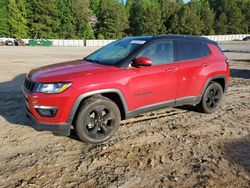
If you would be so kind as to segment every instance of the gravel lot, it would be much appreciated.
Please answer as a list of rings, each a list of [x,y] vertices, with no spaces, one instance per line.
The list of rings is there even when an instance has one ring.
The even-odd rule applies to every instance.
[[[240,41],[242,42],[236,41],[232,41],[230,42],[221,42],[219,43],[222,48],[222,49],[227,50],[239,52],[250,52],[250,42],[248,41],[244,42],[246,41]]]
[[[141,115],[136,118],[124,121],[116,135],[108,143],[101,145],[91,145],[80,142],[74,134],[69,137],[57,137],[48,132],[37,132],[30,127],[29,121],[26,117],[21,95],[21,87],[26,73],[32,69],[43,65],[81,58],[94,50],[94,48],[30,47],[0,47],[0,144],[0,187],[52,187],[73,187],[77,186],[84,187],[250,187],[250,53],[229,53],[225,54],[231,59],[231,86],[225,96],[222,106],[218,112],[210,115],[198,113],[189,107],[177,108],[170,108]],[[240,42],[232,44],[223,44],[221,48],[225,47],[235,49],[237,45],[242,47]],[[250,50],[250,43],[244,44],[244,48]]]

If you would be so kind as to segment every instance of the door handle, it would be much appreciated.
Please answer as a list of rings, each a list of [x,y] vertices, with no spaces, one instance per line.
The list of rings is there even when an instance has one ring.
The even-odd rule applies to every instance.
[[[165,70],[167,71],[165,72],[174,72],[178,71],[178,68],[170,68]]]
[[[201,65],[204,67],[207,67],[208,65],[209,64],[205,63]]]

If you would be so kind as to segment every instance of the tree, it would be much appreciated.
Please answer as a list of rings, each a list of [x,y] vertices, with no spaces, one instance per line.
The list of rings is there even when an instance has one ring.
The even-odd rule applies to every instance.
[[[217,34],[222,34],[220,33],[229,34],[235,34],[239,33],[246,32],[246,27],[243,13],[241,8],[240,7],[240,1],[242,0],[219,0],[217,1],[213,0],[209,0],[210,3],[215,10],[216,14],[215,21],[215,29]]]
[[[215,16],[213,10],[212,10],[208,1],[209,0],[192,0],[190,4],[193,8],[193,11],[195,11],[197,16],[199,16],[200,22],[200,28],[201,32],[203,35],[207,35],[214,34],[214,20]]]
[[[57,38],[59,37],[57,32],[59,27],[60,23],[56,16],[57,14],[56,4],[54,0],[33,0],[32,7],[32,11],[33,15],[29,15],[31,16],[32,23],[31,28],[31,37],[40,38]]]
[[[227,26],[228,28],[227,23],[227,17],[225,13],[222,13],[219,17],[218,22],[217,20],[216,27],[217,33],[223,35],[221,34],[226,34],[228,33]]]
[[[0,36],[4,37],[8,36],[22,38],[30,37],[43,38],[63,38],[67,39],[74,38],[80,39],[87,38],[85,39],[100,38],[114,39],[129,35],[154,35],[162,33],[172,33],[202,35],[221,34],[250,33],[250,0],[192,0],[188,3],[184,3],[183,0],[0,0]]]
[[[207,0],[203,0],[202,2],[201,0],[200,13],[200,18],[202,23],[201,24],[201,33],[204,35],[210,35],[214,34],[214,22],[215,16],[214,12],[211,8],[208,1]]]
[[[240,0],[242,1],[238,1],[239,7],[241,10],[244,17],[244,23],[243,21],[244,27],[244,29],[245,33],[249,33],[250,31],[250,1],[248,0]]]
[[[179,2],[171,0],[159,0],[159,4],[161,8],[161,15],[163,23],[161,30],[163,34],[164,33],[168,32],[167,33],[171,32],[170,30],[172,23],[174,17],[180,9],[183,4],[183,1]]]
[[[245,19],[247,21],[248,29],[247,33],[250,33],[250,2],[249,0],[246,6]]]
[[[10,36],[18,38],[23,38],[27,37],[28,32],[27,23],[26,16],[27,18],[27,12],[26,8],[27,2],[24,0],[9,0],[7,1],[8,5],[7,7],[8,9],[8,16],[9,32]]]
[[[201,23],[202,23],[199,16],[196,5],[192,2],[187,5],[182,7],[178,12],[177,15],[174,16],[172,25],[171,26],[171,31],[174,33],[182,34],[197,35],[201,35]]]
[[[0,37],[4,37],[9,36],[9,30],[8,17],[9,17],[8,14],[7,4],[8,6],[7,0],[0,0]]]
[[[120,38],[124,36],[125,36],[125,32],[124,32],[128,26],[128,20],[126,12],[124,5],[120,3],[116,0],[101,0],[97,16],[97,35],[102,34],[105,38],[109,39],[113,39]]]
[[[90,0],[90,7],[94,14],[97,14],[100,3],[100,0]]]
[[[130,10],[132,6],[132,4],[134,0],[127,0],[125,6],[126,11],[129,16],[129,14]]]
[[[90,21],[92,14],[92,12],[89,7],[89,1],[87,0],[72,0],[72,10],[74,14],[75,25],[76,29],[75,30],[75,34],[77,38],[81,39],[85,38],[86,39],[90,39],[94,38],[94,32],[92,27],[91,26]]]
[[[176,0],[175,2],[182,5],[184,4],[183,0]]]
[[[62,38],[67,39],[71,38],[75,38],[75,27],[74,18],[72,10],[72,6],[70,0],[56,0],[56,6],[58,11],[57,12],[57,19],[58,19],[60,23],[60,27],[58,27],[58,32],[57,32],[59,37]]]
[[[161,18],[161,13],[159,5],[157,1],[143,0],[135,0],[137,1],[133,1],[131,6],[129,19],[130,29],[130,33],[133,35],[154,35],[160,33],[161,27],[162,29],[163,22]]]
[[[224,0],[223,3],[223,8],[226,14],[227,18],[227,25],[228,25],[227,29],[230,34],[235,34],[244,32],[244,18],[242,14],[241,10],[238,6],[237,1],[233,0]]]

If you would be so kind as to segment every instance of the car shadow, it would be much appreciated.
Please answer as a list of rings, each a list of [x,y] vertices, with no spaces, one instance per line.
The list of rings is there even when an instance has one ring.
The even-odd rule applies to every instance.
[[[25,105],[22,94],[22,86],[25,80],[26,74],[21,74],[9,81],[0,83],[0,116],[1,116],[9,123],[13,125],[29,126],[32,127],[31,121],[30,120],[26,115],[26,110]],[[68,137],[76,141],[80,141],[80,139],[75,135],[73,131],[71,131],[71,135]]]
[[[246,171],[250,173],[250,135],[247,136],[247,137],[237,140],[232,141],[223,145],[223,154],[226,159],[232,163],[240,166]]]
[[[198,113],[202,113],[199,107],[198,106],[190,105],[185,105],[176,107],[173,108],[184,110],[190,111]]]
[[[232,68],[231,70],[230,68],[231,77],[236,78],[250,79],[250,70],[244,69],[238,69]]]
[[[30,124],[29,120],[25,117],[26,115],[24,102],[22,96],[22,90],[21,88],[23,83],[25,79],[25,74],[20,74],[10,81],[0,83],[0,116],[1,116],[7,121],[12,124],[19,125],[30,126]]]

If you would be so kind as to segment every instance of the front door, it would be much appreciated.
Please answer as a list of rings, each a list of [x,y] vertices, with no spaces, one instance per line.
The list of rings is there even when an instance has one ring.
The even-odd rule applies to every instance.
[[[130,78],[129,83],[130,93],[130,97],[129,101],[131,105],[129,111],[135,110],[147,106],[161,104],[167,102],[174,104],[178,85],[178,64],[173,63],[174,58],[173,51],[173,41],[168,40],[164,41],[161,40],[150,45],[143,50],[137,57],[147,57],[152,59],[152,66],[148,67],[140,67],[132,68],[128,69],[128,73]]]

